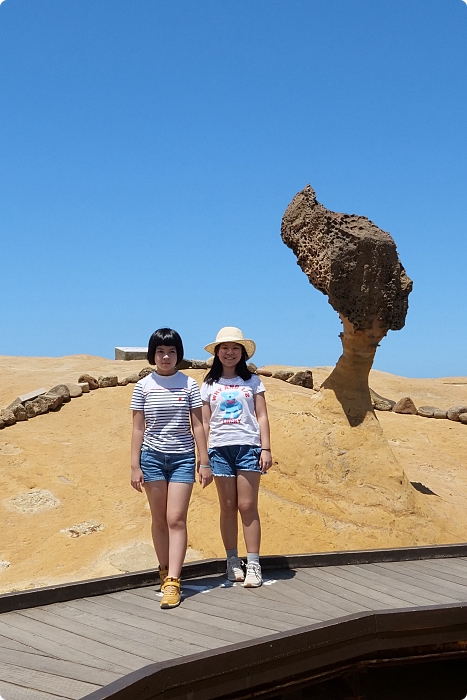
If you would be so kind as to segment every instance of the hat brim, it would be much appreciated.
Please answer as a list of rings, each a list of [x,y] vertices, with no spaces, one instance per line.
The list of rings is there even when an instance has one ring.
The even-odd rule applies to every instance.
[[[256,346],[253,340],[245,339],[240,339],[233,337],[226,337],[214,342],[209,344],[205,346],[205,350],[210,354],[215,355],[215,349],[217,345],[228,342],[232,342],[241,345],[245,348],[247,355],[247,359],[250,359],[254,354],[256,350]]]

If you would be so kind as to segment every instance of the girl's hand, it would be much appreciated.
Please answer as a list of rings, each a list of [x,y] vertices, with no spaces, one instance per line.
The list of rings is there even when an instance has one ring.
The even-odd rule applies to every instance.
[[[199,482],[203,489],[207,486],[213,481],[213,477],[212,472],[210,467],[204,466],[200,466],[198,474]]]
[[[262,450],[259,461],[261,472],[264,474],[271,468],[272,464],[272,455],[270,450]]]
[[[141,493],[142,491],[142,487],[144,484],[144,478],[143,473],[140,467],[131,467],[131,485],[133,488]]]

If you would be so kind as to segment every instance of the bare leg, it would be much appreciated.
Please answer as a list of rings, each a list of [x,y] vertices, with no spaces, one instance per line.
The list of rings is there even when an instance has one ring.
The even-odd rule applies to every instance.
[[[214,477],[219,499],[220,509],[220,527],[223,543],[226,550],[232,550],[237,548],[238,536],[238,518],[237,495],[237,479],[232,477]]]
[[[168,526],[169,554],[168,564],[169,564],[168,576],[178,578],[185,558],[187,546],[187,513],[193,485],[185,483],[170,482],[168,485],[167,497],[166,521]]]
[[[238,507],[241,517],[245,542],[248,553],[259,553],[261,538],[261,529],[258,508],[258,498],[260,479],[260,473],[243,470],[239,470],[237,474],[237,489]]]
[[[152,519],[152,537],[157,558],[160,566],[167,566],[169,561],[169,533],[167,521],[167,482],[164,480],[158,481],[146,482],[144,486],[150,507]]]

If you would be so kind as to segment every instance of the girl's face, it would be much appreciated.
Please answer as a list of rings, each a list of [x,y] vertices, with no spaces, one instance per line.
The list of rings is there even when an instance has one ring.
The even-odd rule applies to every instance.
[[[155,359],[156,369],[158,374],[168,376],[173,374],[176,372],[177,356],[177,352],[175,346],[170,346],[162,345],[157,347],[155,353]]]
[[[242,356],[242,352],[243,348],[240,344],[233,342],[227,342],[225,343],[221,343],[218,350],[218,357],[222,364],[225,368],[232,369],[236,367]]]

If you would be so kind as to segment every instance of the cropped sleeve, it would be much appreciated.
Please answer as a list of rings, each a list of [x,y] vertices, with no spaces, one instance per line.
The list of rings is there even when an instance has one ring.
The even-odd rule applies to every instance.
[[[252,375],[252,379],[253,385],[252,389],[254,394],[265,392],[265,388],[263,384],[258,375]]]
[[[197,408],[202,407],[202,401],[198,385],[195,380],[192,380],[189,393],[190,401],[190,410]]]
[[[209,387],[207,383],[205,382],[204,381],[201,387],[200,394],[202,401],[207,402],[211,401],[210,400],[209,391]]]
[[[131,402],[130,407],[131,410],[135,410],[144,411],[144,405],[145,403],[143,390],[141,384],[137,382],[134,388]]]

